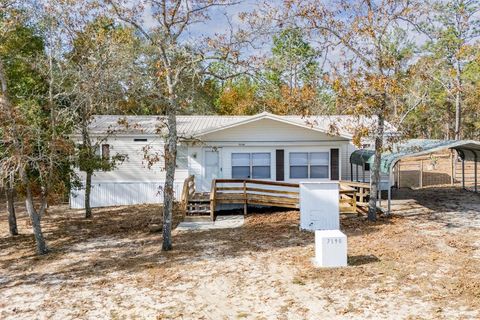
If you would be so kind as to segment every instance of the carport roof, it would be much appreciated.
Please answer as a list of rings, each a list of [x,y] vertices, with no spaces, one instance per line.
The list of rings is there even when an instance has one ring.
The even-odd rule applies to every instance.
[[[480,142],[472,140],[439,140],[417,139],[412,139],[404,143],[398,144],[394,146],[394,151],[388,152],[382,154],[381,166],[380,170],[384,173],[389,173],[391,168],[400,160],[403,158],[419,156],[428,154],[446,149],[452,149],[457,151],[462,159],[467,160],[480,161]],[[375,150],[367,149],[360,149],[353,152],[350,158],[350,163],[360,165],[367,163],[373,165]]]

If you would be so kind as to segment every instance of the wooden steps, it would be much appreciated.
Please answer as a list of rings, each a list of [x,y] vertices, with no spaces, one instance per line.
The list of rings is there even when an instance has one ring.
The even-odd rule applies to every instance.
[[[210,205],[210,194],[208,193],[194,193],[188,200],[186,210],[186,215],[189,216],[210,216],[211,212]]]

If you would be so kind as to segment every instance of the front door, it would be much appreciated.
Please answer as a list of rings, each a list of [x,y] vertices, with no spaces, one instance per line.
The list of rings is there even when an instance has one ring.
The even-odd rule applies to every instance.
[[[205,165],[204,186],[204,190],[210,191],[211,187],[211,183],[213,179],[220,178],[221,169],[220,168],[220,154],[219,149],[206,149],[205,152]]]

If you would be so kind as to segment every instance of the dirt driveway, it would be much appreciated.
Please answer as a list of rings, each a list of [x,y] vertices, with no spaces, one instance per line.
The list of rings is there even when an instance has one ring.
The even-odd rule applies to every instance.
[[[342,217],[342,229],[348,236],[349,267],[341,269],[314,269],[309,260],[314,255],[313,234],[298,231],[299,213],[294,211],[248,215],[242,228],[191,232],[175,232],[173,252],[160,252],[161,235],[148,233],[148,224],[158,216],[159,208],[152,206],[122,207],[96,210],[94,220],[85,221],[80,213],[61,206],[53,207],[45,218],[45,234],[52,253],[43,257],[35,257],[33,250],[33,240],[23,214],[19,214],[21,236],[8,238],[5,212],[0,218],[0,319],[323,319],[357,319],[361,318],[402,319],[480,319],[480,195],[449,189],[416,191],[403,190],[395,195],[394,218],[371,223],[355,216]]]

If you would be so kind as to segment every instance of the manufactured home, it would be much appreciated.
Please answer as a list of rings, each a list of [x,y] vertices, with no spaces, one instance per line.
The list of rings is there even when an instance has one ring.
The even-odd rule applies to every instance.
[[[177,129],[180,138],[177,155],[177,169],[175,175],[175,194],[177,198],[181,195],[184,182],[189,176],[194,176],[197,192],[209,192],[213,179],[252,179],[290,183],[298,183],[304,181],[349,180],[351,176],[350,155],[356,149],[352,142],[353,128],[361,122],[365,126],[373,126],[373,119],[347,116],[280,116],[264,112],[253,116],[177,116]],[[96,116],[90,127],[91,136],[99,145],[98,151],[104,158],[122,154],[126,159],[111,171],[97,171],[92,178],[91,206],[96,207],[148,203],[158,203],[162,201],[162,188],[165,178],[163,167],[163,155],[165,126],[163,117],[155,116],[122,116],[105,115]],[[84,189],[71,191],[70,204],[72,208],[84,208]],[[84,172],[78,171],[80,178],[85,181]],[[387,134],[394,133],[394,129],[389,125]],[[81,142],[80,136],[72,136],[76,141]]]

